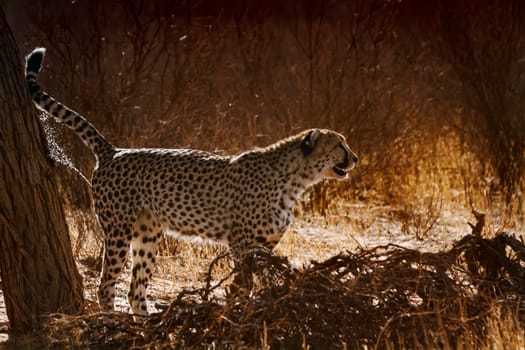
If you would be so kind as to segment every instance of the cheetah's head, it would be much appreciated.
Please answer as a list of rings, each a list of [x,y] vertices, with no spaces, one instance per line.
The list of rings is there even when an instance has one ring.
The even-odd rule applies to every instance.
[[[343,180],[348,178],[348,173],[351,169],[355,168],[358,158],[350,149],[346,142],[345,137],[338,133],[330,130],[320,129],[312,129],[302,133],[301,149],[305,162],[305,170],[314,183],[324,179],[332,179]]]

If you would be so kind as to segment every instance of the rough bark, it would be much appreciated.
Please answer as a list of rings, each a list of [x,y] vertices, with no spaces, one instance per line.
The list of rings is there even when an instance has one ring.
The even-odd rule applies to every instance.
[[[78,312],[83,304],[83,291],[82,280],[72,255],[71,244],[57,187],[57,180],[53,166],[47,157],[45,141],[25,83],[21,56],[3,12],[0,7],[0,272],[9,323],[9,334],[15,341],[17,336],[31,334],[42,326],[42,316],[55,312],[72,313]]]

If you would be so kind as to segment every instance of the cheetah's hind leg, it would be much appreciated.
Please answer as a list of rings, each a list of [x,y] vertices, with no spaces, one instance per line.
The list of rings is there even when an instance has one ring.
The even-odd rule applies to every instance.
[[[147,299],[146,291],[154,269],[155,260],[157,253],[158,243],[162,235],[162,227],[159,221],[153,213],[148,209],[143,209],[138,214],[134,226],[131,245],[132,251],[132,273],[128,298],[129,303],[133,314],[140,316],[147,316],[148,314],[146,297]]]
[[[99,216],[99,221],[105,233],[103,259],[102,264],[102,268],[98,290],[98,298],[100,307],[104,311],[112,311],[114,308],[115,290],[115,286],[117,279],[123,270],[128,256],[132,225],[125,222],[120,225],[113,225],[111,218],[102,220]]]

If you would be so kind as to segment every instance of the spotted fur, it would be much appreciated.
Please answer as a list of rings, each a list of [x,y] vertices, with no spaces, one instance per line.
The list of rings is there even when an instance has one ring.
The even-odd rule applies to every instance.
[[[248,249],[262,246],[273,249],[291,223],[294,204],[307,188],[324,179],[347,179],[348,171],[356,166],[357,157],[349,148],[344,137],[333,131],[321,129],[307,130],[266,147],[251,150],[238,155],[222,156],[192,149],[129,149],[115,148],[84,118],[42,91],[36,80],[41,67],[45,51],[38,47],[27,58],[26,78],[35,104],[67,125],[89,146],[98,160],[92,176],[92,185],[96,215],[105,234],[103,262],[98,293],[100,306],[106,310],[113,310],[116,278],[121,273],[131,246],[132,258],[132,276],[128,298],[133,314],[147,315],[146,290],[152,276],[159,239],[164,232],[185,236],[197,236],[228,244],[233,251],[239,253]]]

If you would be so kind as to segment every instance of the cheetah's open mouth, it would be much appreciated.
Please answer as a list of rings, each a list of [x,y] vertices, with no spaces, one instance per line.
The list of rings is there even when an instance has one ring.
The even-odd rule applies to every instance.
[[[348,175],[346,170],[339,164],[332,168],[334,172],[335,173],[339,176],[342,177],[346,177]]]
[[[332,168],[335,174],[343,178],[347,177],[348,176],[347,169],[348,169],[350,165],[348,152],[342,147],[345,152],[345,156],[342,162],[337,164]]]

